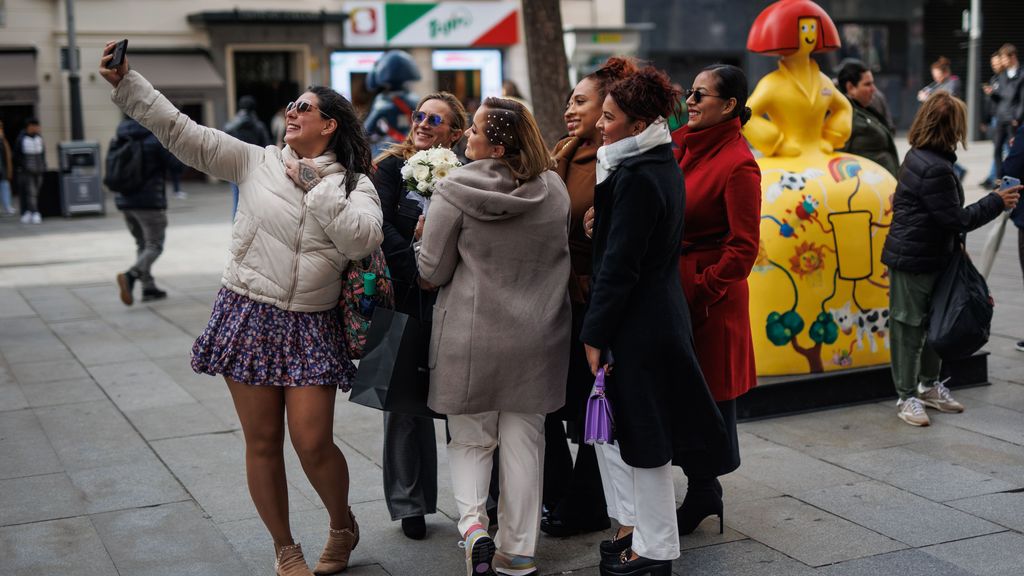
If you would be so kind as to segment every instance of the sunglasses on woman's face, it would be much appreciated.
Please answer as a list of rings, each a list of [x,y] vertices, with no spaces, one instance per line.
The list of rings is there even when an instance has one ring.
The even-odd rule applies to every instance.
[[[286,112],[290,112],[295,109],[299,113],[305,113],[316,109],[325,119],[329,119],[330,117],[315,105],[305,100],[301,100],[297,102],[289,102],[286,107]]]
[[[427,123],[429,126],[438,127],[444,123],[444,118],[439,114],[427,114],[421,111],[415,111],[412,116],[413,122],[417,124]]]
[[[696,104],[700,104],[703,98],[716,98],[723,99],[721,96],[712,94],[705,93],[691,88],[686,90],[685,94],[687,101],[692,97]]]

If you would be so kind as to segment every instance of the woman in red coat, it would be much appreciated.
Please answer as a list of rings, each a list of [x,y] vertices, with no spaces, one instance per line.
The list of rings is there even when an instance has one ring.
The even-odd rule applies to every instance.
[[[749,299],[747,279],[758,253],[761,192],[760,171],[740,130],[752,113],[746,106],[748,87],[744,72],[733,66],[715,65],[702,70],[687,93],[688,124],[673,133],[677,157],[684,175],[686,193],[685,232],[680,259],[680,273],[693,324],[693,334],[699,363],[731,437],[731,450],[711,462],[705,452],[685,455],[676,459],[689,480],[685,500],[676,513],[681,535],[691,533],[706,516],[719,515],[721,531],[723,510],[722,489],[716,477],[740,467],[736,425],[736,398],[756,385],[756,373],[748,307]]]

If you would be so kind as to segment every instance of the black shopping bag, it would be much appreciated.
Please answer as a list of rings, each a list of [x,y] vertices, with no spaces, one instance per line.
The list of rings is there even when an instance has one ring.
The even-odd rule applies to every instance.
[[[430,323],[420,321],[406,314],[378,306],[374,311],[367,337],[364,355],[359,362],[357,374],[349,398],[352,402],[376,409],[399,413],[436,418],[444,418],[427,407],[427,398],[429,383],[429,371],[427,367],[427,353],[430,337]]]
[[[977,270],[961,245],[954,252],[936,283],[933,291],[927,335],[927,342],[943,360],[952,360],[969,356],[982,347],[989,339],[994,303],[984,278]]]

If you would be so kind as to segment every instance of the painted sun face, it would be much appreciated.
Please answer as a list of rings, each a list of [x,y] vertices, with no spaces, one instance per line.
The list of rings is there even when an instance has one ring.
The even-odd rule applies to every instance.
[[[799,47],[798,52],[802,54],[811,54],[816,47],[818,40],[818,28],[819,24],[817,18],[800,18],[798,21],[798,29]]]

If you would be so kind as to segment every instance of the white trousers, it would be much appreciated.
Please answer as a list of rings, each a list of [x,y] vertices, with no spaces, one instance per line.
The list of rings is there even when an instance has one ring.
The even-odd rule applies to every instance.
[[[674,560],[680,556],[680,542],[675,510],[675,496],[671,462],[656,468],[634,468],[623,462],[617,443],[596,445],[596,450],[609,516],[617,520],[621,526],[634,526],[632,548],[638,556],[654,560]]]
[[[505,554],[534,557],[535,553],[541,516],[544,450],[544,415],[503,412],[447,416],[451,441],[447,448],[454,494],[460,516],[458,525],[460,533],[464,535],[476,523],[488,527],[486,505],[488,496],[494,450],[500,445],[499,458],[499,473],[498,530],[494,540],[497,548]]]

